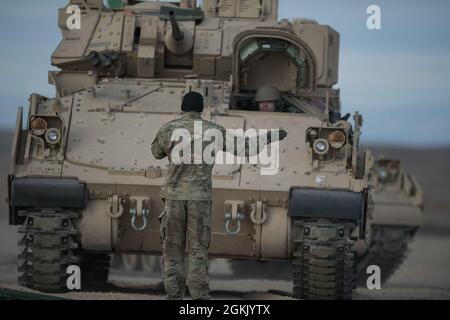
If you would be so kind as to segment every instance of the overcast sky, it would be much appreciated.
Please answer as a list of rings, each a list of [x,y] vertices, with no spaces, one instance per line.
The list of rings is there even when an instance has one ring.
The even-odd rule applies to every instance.
[[[340,88],[344,112],[360,111],[364,115],[363,141],[367,143],[383,143],[417,145],[450,145],[450,1],[442,0],[380,0],[376,1],[360,0],[280,0],[279,19],[301,17],[314,19],[321,23],[330,25],[341,34],[340,79],[336,87]],[[53,87],[48,85],[47,71],[51,69],[49,57],[61,39],[57,23],[57,9],[69,2],[65,0],[21,0],[17,1],[5,1],[0,12],[0,106],[1,110],[0,127],[13,128],[15,120],[16,107],[20,105],[27,106],[29,94],[35,92],[49,97],[54,96]],[[374,4],[381,6],[381,30],[368,30],[366,23],[368,6]]]

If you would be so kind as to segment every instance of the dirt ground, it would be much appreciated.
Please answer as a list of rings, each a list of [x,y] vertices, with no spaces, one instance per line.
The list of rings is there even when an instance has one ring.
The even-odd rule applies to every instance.
[[[355,299],[401,299],[405,300],[418,299],[450,299],[450,155],[450,148],[419,149],[370,146],[374,152],[401,159],[407,171],[414,173],[424,189],[425,201],[424,225],[417,235],[411,249],[409,256],[401,267],[381,290],[371,291],[364,289],[357,289]],[[272,280],[266,279],[254,279],[255,274],[263,275],[273,273],[274,268],[285,270],[284,266],[265,264],[238,264],[241,269],[239,280],[234,276],[228,261],[216,259],[211,262],[211,285],[213,299],[291,299],[291,280],[289,275]],[[6,199],[6,177],[9,166],[9,133],[0,132],[0,282],[1,287],[17,289],[16,278],[16,261],[18,237],[16,227],[8,226],[7,208],[4,199]],[[80,293],[70,293],[61,296],[72,299],[96,300],[117,299],[165,299],[159,274],[129,273],[118,270],[113,270],[110,277],[110,288],[102,292]]]

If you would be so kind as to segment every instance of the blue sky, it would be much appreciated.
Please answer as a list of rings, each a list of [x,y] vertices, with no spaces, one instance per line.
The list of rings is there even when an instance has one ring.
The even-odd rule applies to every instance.
[[[336,87],[340,88],[344,112],[360,111],[364,116],[363,141],[367,143],[380,143],[418,145],[450,145],[450,22],[450,1],[442,0],[381,0],[377,1],[359,0],[280,0],[279,19],[301,17],[310,18],[331,26],[341,34],[340,79]],[[50,97],[54,95],[53,88],[47,84],[47,73],[50,68],[50,55],[62,38],[57,27],[57,9],[69,2],[65,0],[21,0],[4,2],[0,14],[0,37],[2,45],[0,49],[0,105],[2,109],[0,127],[13,128],[15,120],[16,107],[20,105],[27,106],[29,93],[35,92]],[[366,26],[366,8],[373,3],[381,7],[382,30],[369,31]]]

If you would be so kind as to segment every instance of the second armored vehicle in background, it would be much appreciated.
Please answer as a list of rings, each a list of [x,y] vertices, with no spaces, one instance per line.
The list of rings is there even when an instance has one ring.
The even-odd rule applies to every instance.
[[[387,281],[406,258],[409,246],[416,232],[422,223],[423,201],[423,194],[420,185],[412,174],[404,172],[399,160],[385,158],[380,155],[376,160],[372,175],[373,187],[371,191],[371,198],[373,202],[373,217],[369,239],[369,251],[359,263],[358,272],[358,282],[361,286],[365,286],[367,277],[366,268],[372,265],[380,266],[382,283]]]

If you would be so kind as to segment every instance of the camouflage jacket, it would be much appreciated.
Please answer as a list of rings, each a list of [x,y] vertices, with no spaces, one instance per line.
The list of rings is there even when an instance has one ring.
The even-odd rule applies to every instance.
[[[210,129],[217,129],[221,131],[224,137],[226,136],[226,130],[220,125],[204,120],[199,113],[191,112],[182,115],[178,118],[164,125],[158,132],[151,148],[153,156],[157,159],[163,159],[167,157],[169,161],[169,165],[166,180],[161,194],[162,198],[170,200],[193,200],[210,201],[212,189],[212,172],[214,164],[183,164],[175,164],[172,158],[171,152],[177,142],[171,141],[173,132],[177,129],[186,129],[190,134],[193,142],[194,140],[194,125],[195,121],[201,121],[203,133]],[[206,143],[202,143],[204,149]],[[194,148],[190,148],[194,154]]]
[[[215,154],[218,148],[222,148],[222,151],[231,152],[235,155],[243,156],[247,157],[259,154],[264,146],[273,141],[265,136],[241,139],[239,137],[227,134],[226,129],[220,125],[203,119],[199,113],[193,112],[182,114],[180,117],[164,125],[158,132],[151,148],[153,156],[159,160],[163,159],[167,157],[169,161],[169,165],[166,179],[161,195],[164,199],[173,200],[189,200],[210,201],[212,190],[212,171],[214,166]],[[186,134],[189,135],[191,143],[190,154],[186,156],[189,161],[185,161],[185,155],[183,155],[183,161],[175,162],[172,157],[180,152],[175,147],[184,139],[172,141],[173,135],[177,129],[185,130]],[[211,153],[213,155],[211,163],[204,162],[203,154],[203,150],[207,150],[212,141],[216,142],[219,137],[222,145],[216,144]],[[209,139],[203,139],[211,130],[215,130],[221,137],[213,136],[209,136]],[[200,133],[195,131],[195,125],[201,123],[201,138],[195,136]],[[195,144],[196,139],[201,142],[197,144],[202,147],[201,151],[196,153]],[[257,147],[251,149],[250,144]],[[197,157],[198,162],[195,161]]]

